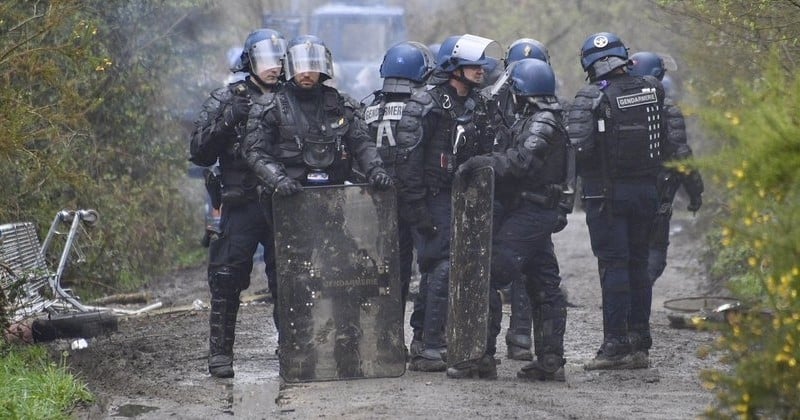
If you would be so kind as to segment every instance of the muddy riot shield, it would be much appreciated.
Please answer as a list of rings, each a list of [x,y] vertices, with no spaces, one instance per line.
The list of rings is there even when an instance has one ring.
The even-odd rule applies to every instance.
[[[494,182],[494,173],[492,167],[486,167],[473,172],[466,182],[461,178],[455,179],[452,191],[452,209],[450,259],[449,298],[447,325],[447,362],[450,367],[463,362],[479,359],[485,353],[488,327],[492,229]]]
[[[399,271],[396,196],[394,191],[378,191],[363,185],[308,187],[301,193],[286,197],[273,195],[273,214],[278,287],[279,351],[280,375],[286,382],[297,382],[399,376],[405,372],[403,317]]]

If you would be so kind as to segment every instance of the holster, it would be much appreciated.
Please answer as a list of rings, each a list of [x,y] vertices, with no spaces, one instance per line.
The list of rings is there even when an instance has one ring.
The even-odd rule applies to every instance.
[[[222,202],[222,189],[221,185],[220,178],[213,170],[206,168],[203,172],[204,179],[207,192],[208,192],[211,204],[214,209],[220,209]]]

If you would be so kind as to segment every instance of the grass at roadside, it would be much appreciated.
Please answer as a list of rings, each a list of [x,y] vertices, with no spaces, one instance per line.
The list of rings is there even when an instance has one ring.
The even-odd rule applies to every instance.
[[[53,362],[45,348],[40,346],[5,346],[0,342],[0,418],[7,419],[68,419],[70,410],[79,403],[92,401],[92,395],[83,384],[67,371],[64,358],[60,363]]]

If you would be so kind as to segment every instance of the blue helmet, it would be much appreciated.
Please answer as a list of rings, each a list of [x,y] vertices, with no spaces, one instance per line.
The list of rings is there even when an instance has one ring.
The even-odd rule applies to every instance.
[[[294,78],[297,74],[305,72],[317,72],[321,74],[320,82],[334,77],[334,65],[331,53],[323,41],[318,37],[314,35],[302,35],[294,38],[288,43],[285,62],[285,73],[287,80]]]
[[[505,59],[505,66],[507,67],[512,63],[527,58],[534,58],[550,63],[549,53],[546,47],[540,41],[529,38],[522,38],[513,42],[508,48]]]
[[[427,47],[419,42],[407,41],[392,46],[385,54],[380,69],[380,74],[382,78],[398,78],[407,79],[419,83],[423,83],[435,66],[433,55]]]
[[[628,60],[628,50],[619,37],[613,33],[607,32],[600,32],[588,37],[584,42],[580,52],[581,64],[584,70],[588,72],[594,63],[601,59],[608,57],[616,57],[621,60],[623,64]]]
[[[461,36],[456,35],[449,37],[439,44],[434,44],[438,46],[435,53],[436,59],[436,64],[437,66],[444,61],[448,60],[453,48],[458,41]]]
[[[510,92],[515,95],[528,97],[533,96],[555,96],[556,81],[554,72],[548,63],[539,59],[525,58],[512,64],[509,77],[510,79]]]
[[[644,76],[648,75],[653,76],[660,80],[664,78],[666,70],[663,59],[657,54],[650,52],[640,52],[633,54],[630,58],[631,64],[629,73],[640,76]]]
[[[485,55],[485,50],[490,44],[494,42],[493,40],[469,34],[465,34],[458,37],[449,37],[441,45],[437,58],[437,67],[448,74],[463,66],[482,66],[489,63]]]
[[[251,32],[247,37],[238,60],[231,68],[231,72],[246,72],[253,73],[254,67],[254,62],[259,63],[263,66],[280,67],[286,50],[286,41],[284,37],[280,32],[271,29],[263,28]]]

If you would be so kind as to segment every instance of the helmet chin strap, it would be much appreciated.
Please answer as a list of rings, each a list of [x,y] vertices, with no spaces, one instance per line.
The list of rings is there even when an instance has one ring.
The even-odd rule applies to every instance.
[[[466,85],[471,88],[476,88],[480,86],[480,83],[475,82],[469,79],[464,76],[464,72],[462,67],[458,67],[452,74],[454,79]]]

